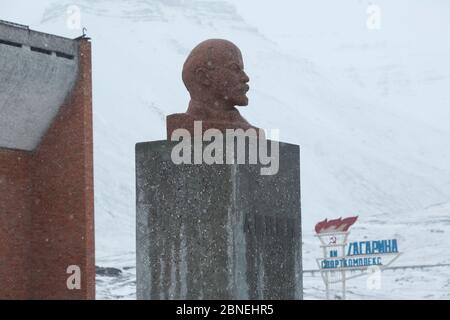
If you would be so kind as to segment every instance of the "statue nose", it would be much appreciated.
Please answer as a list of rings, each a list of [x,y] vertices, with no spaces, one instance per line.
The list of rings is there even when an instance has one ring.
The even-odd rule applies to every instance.
[[[245,83],[249,82],[249,80],[250,80],[248,76],[244,71],[243,74],[242,81],[246,82]]]

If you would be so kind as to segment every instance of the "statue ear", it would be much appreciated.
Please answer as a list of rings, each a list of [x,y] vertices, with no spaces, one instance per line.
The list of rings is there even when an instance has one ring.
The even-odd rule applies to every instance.
[[[206,86],[210,86],[211,84],[211,82],[208,74],[208,70],[202,67],[200,67],[195,70],[195,75],[197,82],[202,84]]]

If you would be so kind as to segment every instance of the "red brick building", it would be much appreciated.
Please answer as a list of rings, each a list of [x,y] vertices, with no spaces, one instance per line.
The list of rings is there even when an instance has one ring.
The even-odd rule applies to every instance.
[[[73,40],[30,30],[25,26],[0,21],[0,299],[95,299],[94,230],[93,159],[92,111],[91,46],[89,39],[83,37]],[[70,277],[79,275],[70,266],[80,269],[79,278]]]

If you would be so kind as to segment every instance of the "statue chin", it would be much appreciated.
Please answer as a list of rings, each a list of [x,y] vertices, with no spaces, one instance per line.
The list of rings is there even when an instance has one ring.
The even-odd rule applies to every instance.
[[[236,105],[239,106],[247,106],[248,104],[248,99],[247,97],[243,97],[243,98],[236,99]]]
[[[244,94],[240,93],[242,94],[237,94],[230,96],[229,101],[231,103],[235,106],[247,106],[249,101],[248,97]]]

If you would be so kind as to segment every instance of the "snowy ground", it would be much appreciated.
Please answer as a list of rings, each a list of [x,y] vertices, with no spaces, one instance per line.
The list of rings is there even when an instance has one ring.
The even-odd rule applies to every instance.
[[[396,238],[399,242],[399,250],[403,253],[395,263],[394,266],[409,265],[423,265],[446,264],[450,263],[450,242],[448,238],[450,231],[450,203],[433,205],[425,211],[390,215],[376,215],[368,219],[359,221],[353,226],[349,241],[380,239],[380,235],[385,239]],[[369,281],[368,276],[364,276],[350,280],[347,287],[347,299],[450,299],[450,267],[438,267],[419,270],[387,270],[381,273],[379,285],[374,285]],[[97,276],[97,299],[136,299],[135,253],[131,252],[123,255],[104,258],[96,262],[103,267],[114,267],[123,271],[119,277],[107,277]],[[319,240],[313,236],[313,232],[304,232],[304,270],[317,269],[315,260],[318,256]],[[308,274],[304,276],[304,299],[325,299],[324,285],[320,276],[317,272],[314,276]]]

